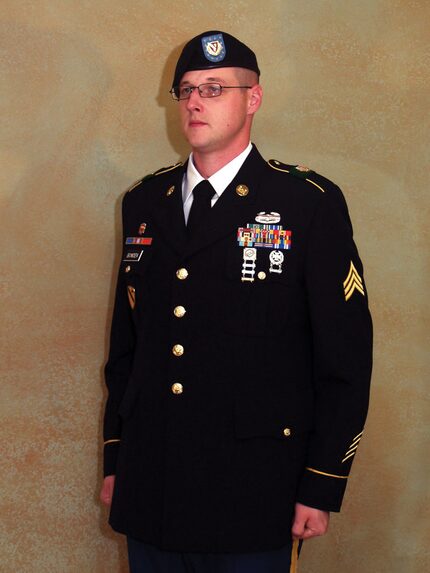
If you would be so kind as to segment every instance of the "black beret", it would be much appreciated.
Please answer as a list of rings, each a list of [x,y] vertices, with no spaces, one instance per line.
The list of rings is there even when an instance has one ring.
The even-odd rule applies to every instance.
[[[188,42],[183,49],[177,63],[173,80],[172,87],[178,86],[183,75],[188,71],[227,67],[239,67],[249,69],[260,75],[255,53],[244,44],[234,37],[227,33],[218,31],[207,31],[195,37]]]

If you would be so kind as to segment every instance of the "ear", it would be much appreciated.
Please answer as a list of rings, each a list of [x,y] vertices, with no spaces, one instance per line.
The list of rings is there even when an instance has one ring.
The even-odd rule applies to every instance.
[[[248,115],[252,115],[256,113],[262,104],[263,92],[262,85],[258,84],[254,86],[249,90],[248,107]]]

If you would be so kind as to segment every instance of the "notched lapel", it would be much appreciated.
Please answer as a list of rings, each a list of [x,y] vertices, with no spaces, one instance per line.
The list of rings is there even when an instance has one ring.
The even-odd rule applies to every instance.
[[[186,168],[186,163],[182,168],[178,169],[174,178],[170,178],[164,185],[154,209],[153,216],[161,234],[160,239],[165,242],[179,254],[183,253],[187,240],[186,229],[183,211],[182,190],[182,183],[184,171]]]
[[[188,257],[231,233],[235,233],[238,227],[247,223],[249,218],[255,216],[253,209],[259,190],[262,173],[266,163],[254,146],[251,152],[236,176],[223,193],[212,209],[207,224],[190,240],[185,249],[184,256]],[[244,194],[245,186],[249,193]]]

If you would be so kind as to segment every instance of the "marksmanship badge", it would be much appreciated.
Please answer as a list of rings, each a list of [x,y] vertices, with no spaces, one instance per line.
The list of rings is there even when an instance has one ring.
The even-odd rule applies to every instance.
[[[226,54],[226,50],[222,34],[217,34],[201,38],[203,52],[207,60],[214,62],[219,62],[225,59]]]

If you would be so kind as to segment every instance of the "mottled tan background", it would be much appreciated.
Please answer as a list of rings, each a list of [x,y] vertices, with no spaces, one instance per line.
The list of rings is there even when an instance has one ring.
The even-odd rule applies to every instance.
[[[28,572],[95,573],[126,572],[124,541],[108,530],[105,510],[99,506],[101,409],[104,393],[100,370],[106,355],[106,332],[112,299],[112,274],[117,261],[120,196],[127,186],[147,172],[172,163],[187,153],[174,122],[175,107],[167,92],[174,62],[186,38],[218,26],[249,42],[259,56],[266,101],[255,123],[254,139],[266,157],[307,164],[339,183],[346,193],[364,263],[376,330],[373,395],[366,435],[355,464],[342,515],[333,517],[330,536],[307,543],[301,562],[301,572],[414,573],[430,571],[429,476],[429,373],[425,333],[428,326],[429,157],[428,84],[430,7],[428,0],[326,0],[204,1],[172,2],[165,0],[2,0],[0,4],[1,108],[0,172],[1,180],[1,372],[0,571],[7,573]]]

